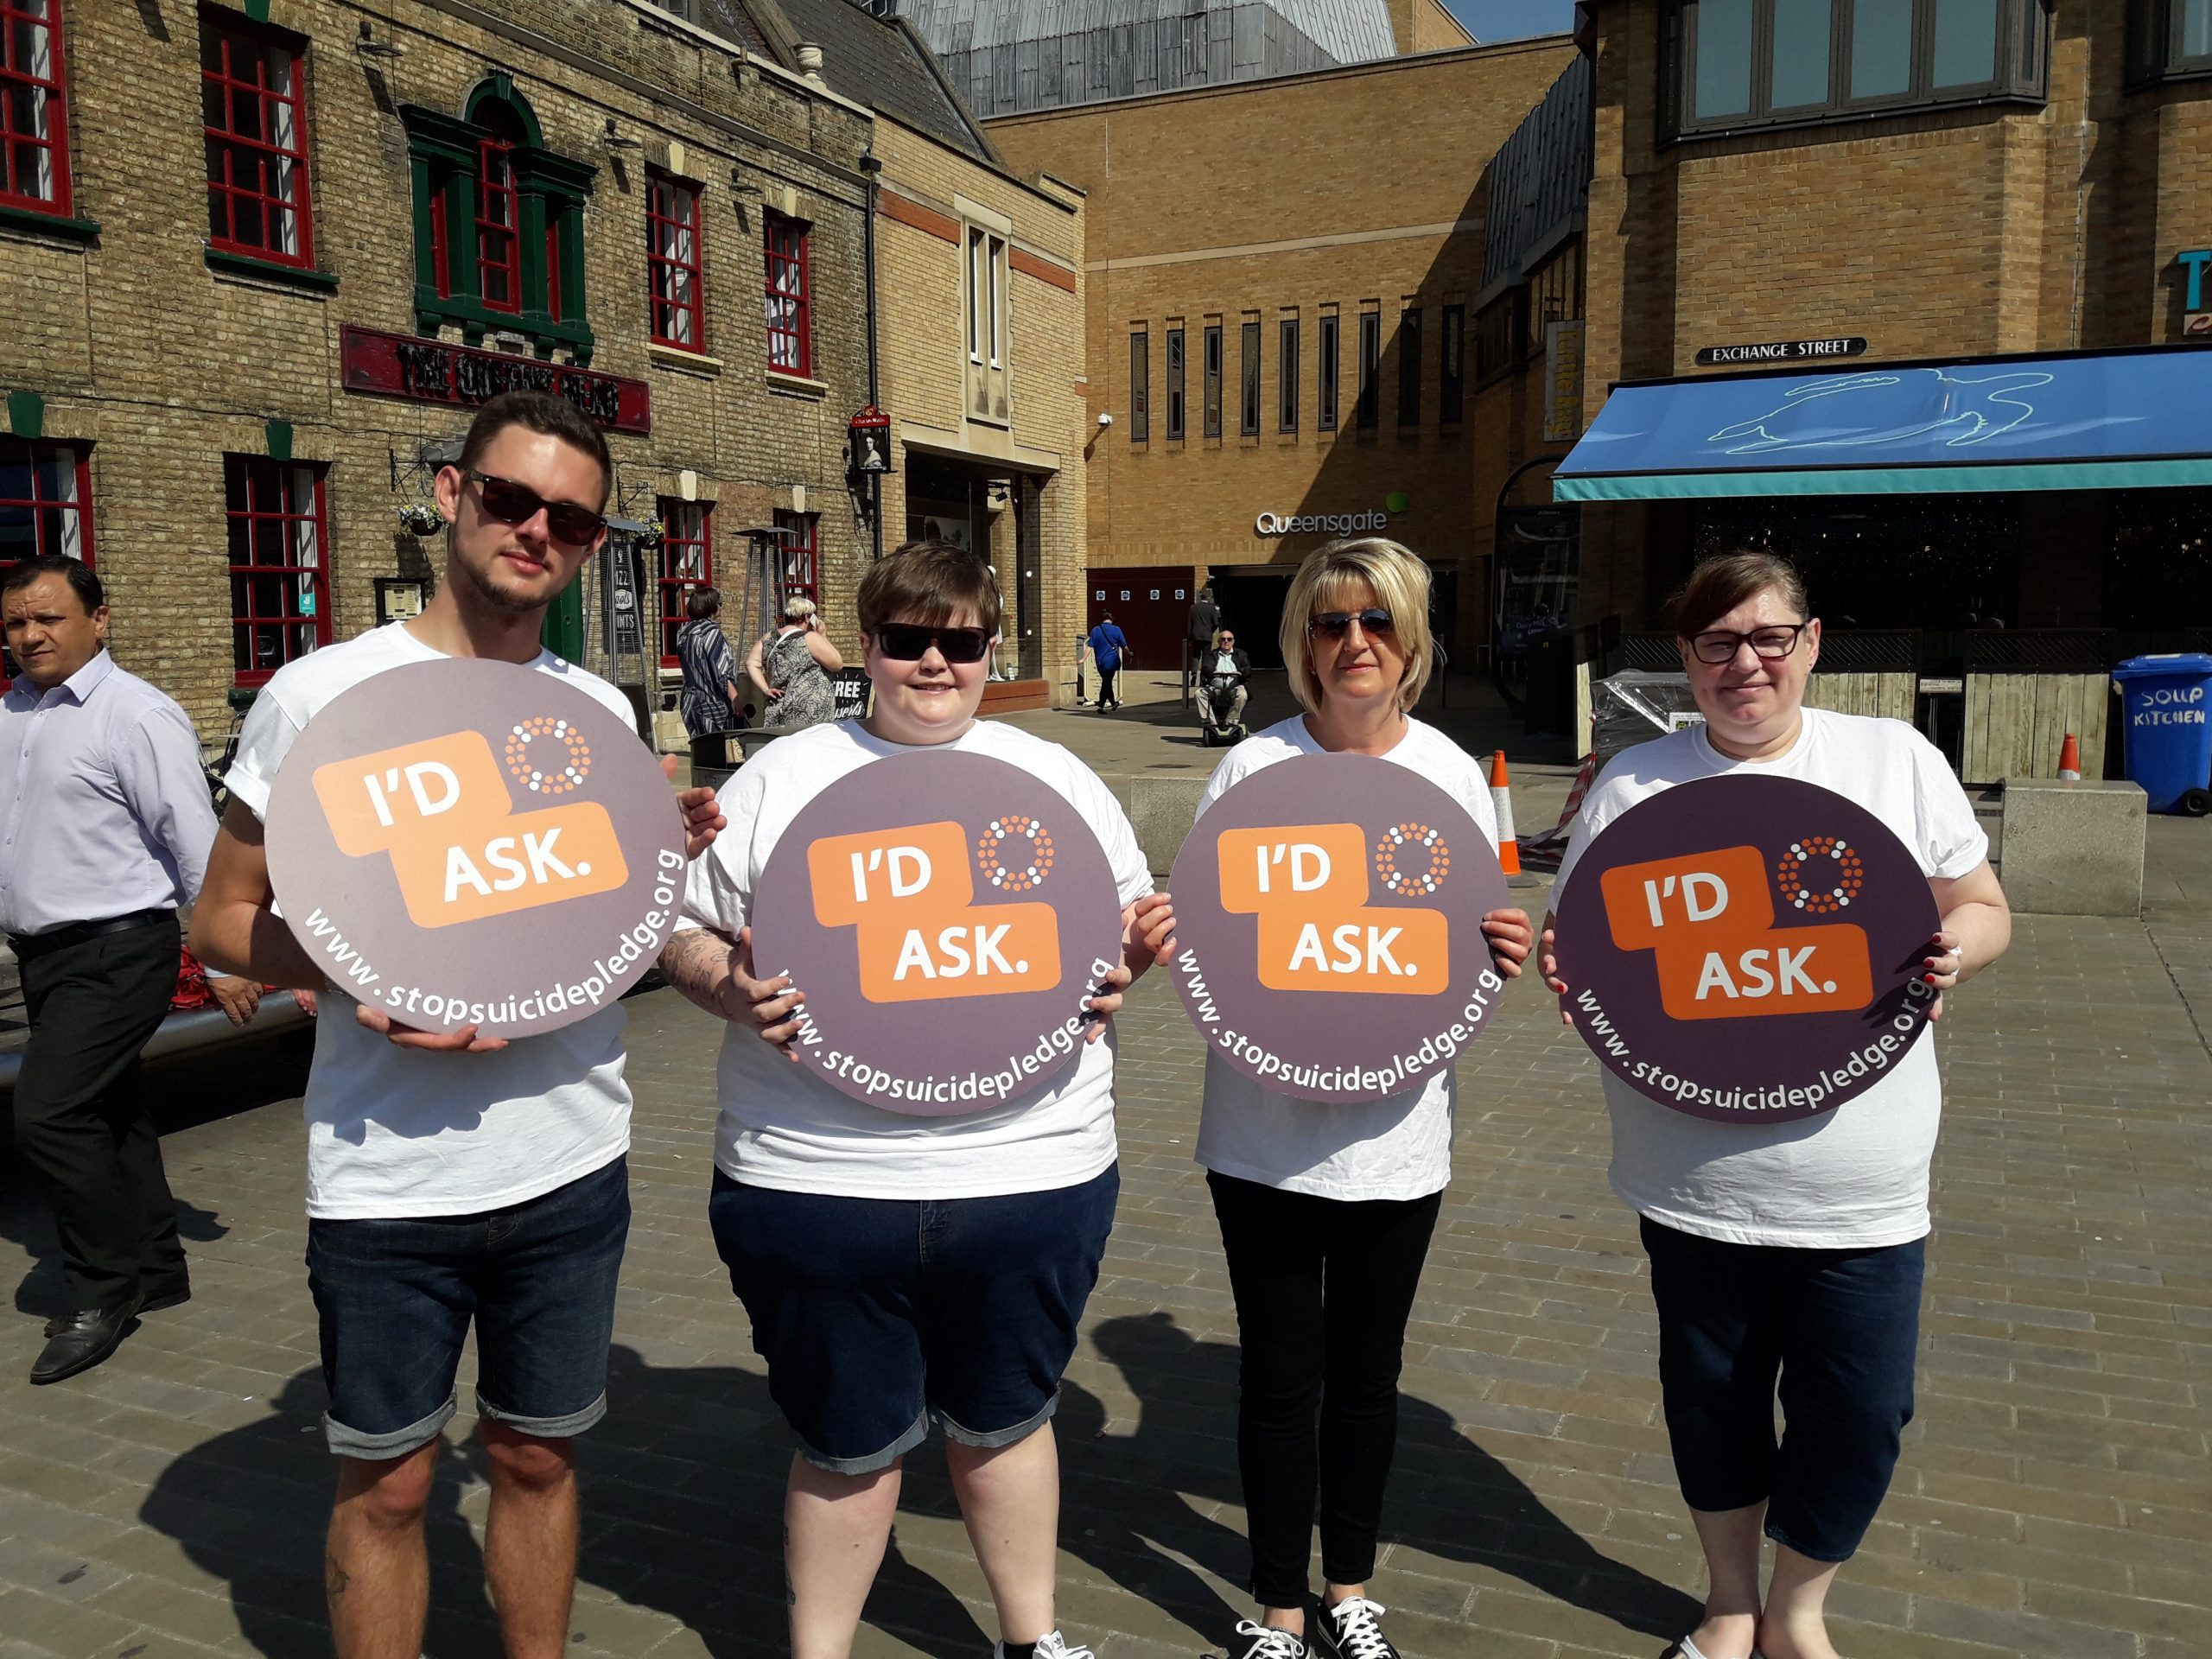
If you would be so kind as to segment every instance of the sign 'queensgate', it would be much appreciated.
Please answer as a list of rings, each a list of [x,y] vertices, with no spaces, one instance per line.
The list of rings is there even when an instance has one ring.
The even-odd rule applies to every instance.
[[[1308,533],[1340,535],[1364,531],[1381,531],[1388,529],[1389,515],[1384,510],[1379,509],[1349,514],[1303,515],[1293,516],[1262,512],[1255,522],[1257,535],[1268,537]]]

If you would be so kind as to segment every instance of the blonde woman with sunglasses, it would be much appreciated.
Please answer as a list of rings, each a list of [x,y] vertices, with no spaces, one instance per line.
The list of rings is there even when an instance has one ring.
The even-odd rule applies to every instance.
[[[1271,1090],[1210,1054],[1196,1155],[1207,1172],[1237,1310],[1241,1349],[1238,1446],[1260,1619],[1241,1621],[1231,1659],[1305,1659],[1309,1645],[1339,1659],[1396,1659],[1379,1622],[1385,1608],[1369,1597],[1383,1495],[1393,1455],[1404,1333],[1449,1171],[1457,1080],[1450,1070],[1405,1092],[1359,1105],[1321,1104]],[[1241,779],[1269,765],[1317,753],[1364,753],[1409,768],[1452,794],[1495,848],[1497,830],[1485,777],[1473,758],[1411,714],[1432,671],[1428,567],[1406,548],[1382,537],[1334,542],[1306,557],[1288,588],[1281,629],[1281,653],[1302,712],[1238,743],[1212,775],[1199,813]],[[1529,916],[1511,908],[1489,913],[1483,925],[1499,974],[1516,977],[1534,941]],[[1309,1620],[1308,1557],[1318,1497],[1325,1598]]]

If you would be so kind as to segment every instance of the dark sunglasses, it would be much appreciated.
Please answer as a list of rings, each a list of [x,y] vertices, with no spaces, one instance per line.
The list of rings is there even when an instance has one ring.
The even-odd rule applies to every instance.
[[[918,661],[934,644],[947,664],[970,664],[982,659],[988,650],[992,635],[982,627],[960,627],[885,622],[873,632],[879,654],[890,660]]]
[[[1376,607],[1357,612],[1329,611],[1315,613],[1308,622],[1309,632],[1332,639],[1341,640],[1348,635],[1352,623],[1357,620],[1364,634],[1370,637],[1391,635],[1394,632],[1394,622],[1390,611]]]
[[[464,474],[467,480],[480,484],[483,508],[492,518],[511,525],[524,523],[542,510],[546,513],[549,530],[554,538],[569,546],[588,546],[607,527],[604,515],[574,504],[548,502],[524,485],[473,470]]]

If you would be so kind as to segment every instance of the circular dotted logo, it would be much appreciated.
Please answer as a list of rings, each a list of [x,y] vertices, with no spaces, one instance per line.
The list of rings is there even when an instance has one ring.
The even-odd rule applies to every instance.
[[[1052,868],[1054,858],[1053,842],[1039,821],[1024,815],[1008,813],[988,823],[977,842],[977,861],[981,873],[994,888],[1008,893],[1029,892],[1040,886]]]
[[[579,787],[590,770],[590,749],[584,737],[563,719],[540,715],[513,725],[505,741],[504,759],[510,773],[532,792],[551,796],[569,792]]]
[[[1781,897],[1800,912],[1811,915],[1831,914],[1848,906],[1862,890],[1865,878],[1863,861],[1844,839],[1835,836],[1806,836],[1791,843],[1788,853],[1777,864],[1777,881]]]
[[[1445,881],[1450,869],[1450,849],[1437,829],[1422,823],[1405,823],[1394,825],[1376,843],[1374,859],[1375,874],[1390,893],[1402,896],[1420,896],[1435,893]]]

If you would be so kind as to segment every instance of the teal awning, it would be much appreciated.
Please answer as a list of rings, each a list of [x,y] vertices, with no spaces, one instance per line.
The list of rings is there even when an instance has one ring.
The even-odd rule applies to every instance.
[[[1789,372],[1694,378],[1619,386],[1553,477],[1554,499],[1564,502],[1708,498],[2212,486],[2212,355],[2183,346],[2039,359],[1995,359],[1821,372]]]

